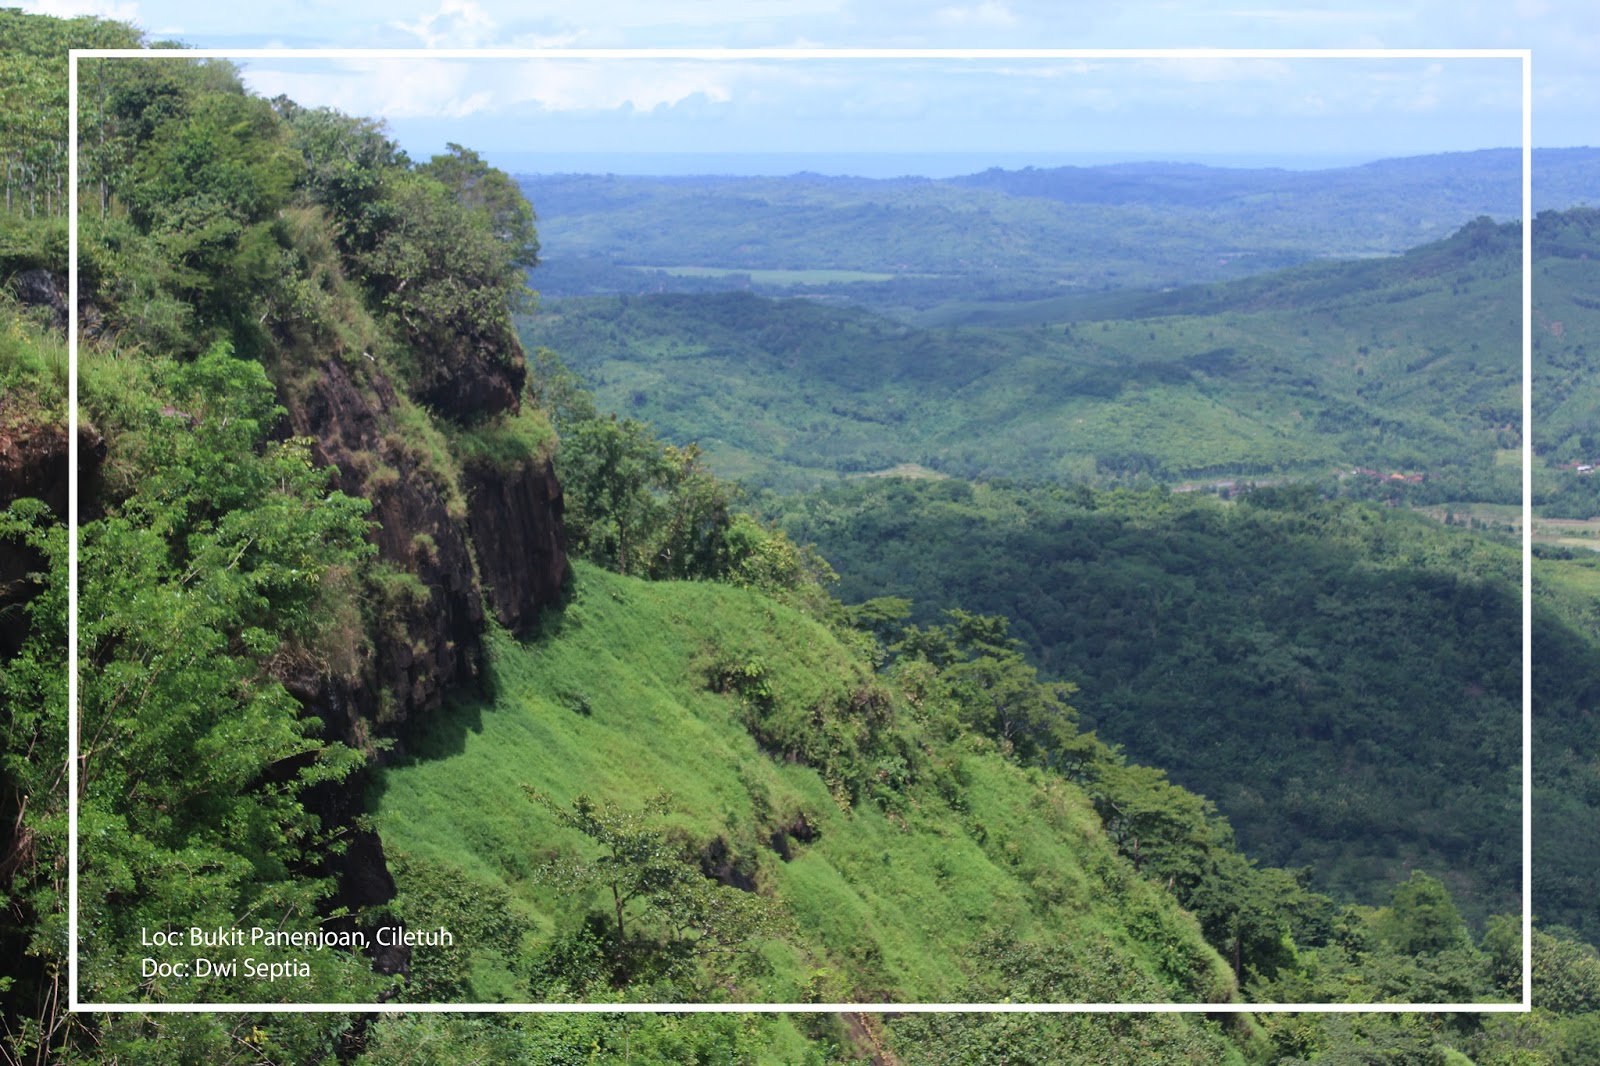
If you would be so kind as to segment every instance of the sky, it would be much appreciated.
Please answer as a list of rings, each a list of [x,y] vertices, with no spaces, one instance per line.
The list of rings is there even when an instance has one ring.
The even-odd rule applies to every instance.
[[[256,91],[387,119],[393,134],[414,156],[426,157],[453,140],[512,170],[705,170],[685,158],[711,152],[742,161],[727,168],[783,173],[805,168],[964,173],[981,166],[1149,159],[1319,167],[1382,157],[1516,145],[1520,140],[1520,62],[1488,59],[1277,60],[1251,59],[1055,61],[1019,60],[568,60],[365,60],[336,64],[260,59],[244,62],[246,79]],[[201,47],[484,48],[1533,48],[1534,143],[1542,147],[1595,144],[1600,95],[1600,7],[1536,0],[1289,3],[1285,0],[953,0],[943,4],[884,0],[599,0],[553,3],[494,0],[295,0],[274,6],[270,22],[255,8],[177,0],[20,0],[25,10],[54,14],[93,14],[133,21],[152,35]],[[619,163],[636,153],[652,157],[655,167]],[[868,154],[898,156],[893,162],[862,163]]]

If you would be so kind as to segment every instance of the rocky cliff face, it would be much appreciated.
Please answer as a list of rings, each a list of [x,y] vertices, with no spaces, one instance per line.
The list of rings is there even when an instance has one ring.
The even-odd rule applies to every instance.
[[[470,463],[456,474],[444,433],[404,397],[376,362],[358,363],[330,355],[281,391],[292,433],[312,439],[315,460],[337,468],[340,490],[371,501],[380,574],[365,588],[368,654],[353,676],[303,675],[285,681],[304,707],[324,721],[328,734],[362,748],[376,735],[394,739],[400,752],[409,729],[441,707],[447,695],[479,678],[486,602],[501,624],[520,633],[535,623],[541,610],[557,602],[568,573],[561,488],[547,459],[504,467]],[[462,338],[427,356],[431,370],[412,389],[411,398],[461,424],[515,408],[526,368],[514,338],[507,335],[495,351],[479,338]],[[345,851],[332,861],[339,888],[330,907],[379,908],[393,897],[394,885],[378,834],[356,826],[370,775],[365,771],[337,784],[319,786],[304,798],[328,827],[343,827]],[[384,973],[406,972],[409,953],[400,948],[374,958]]]
[[[372,655],[359,685],[345,704],[345,717],[359,716],[387,730],[439,708],[447,689],[475,679],[479,668],[479,641],[484,619],[481,594],[459,506],[443,473],[430,465],[422,448],[398,428],[399,400],[389,379],[375,371],[359,381],[345,363],[332,357],[321,362],[311,386],[301,395],[285,398],[293,433],[312,438],[315,460],[338,467],[341,491],[370,500],[378,558],[403,579],[369,590]]]
[[[285,396],[292,433],[312,438],[316,461],[338,467],[340,490],[372,501],[373,542],[391,580],[380,579],[368,592],[372,654],[358,688],[350,692],[343,717],[359,716],[386,733],[404,736],[404,724],[439,709],[448,690],[474,680],[479,674],[486,600],[501,624],[520,633],[535,622],[542,608],[556,603],[567,575],[562,491],[549,461],[528,461],[506,468],[484,463],[469,464],[456,475],[446,468],[445,440],[414,407],[407,418],[393,383],[372,364],[355,369],[337,358],[323,359],[308,384]],[[497,398],[510,384],[503,357],[453,364],[462,375],[461,394]],[[479,368],[492,380],[483,384],[474,374]]]
[[[68,500],[68,439],[65,425],[39,424],[22,413],[18,418],[0,417],[0,508],[8,506],[17,499],[34,498],[42,500],[58,518],[65,520]],[[78,431],[80,491],[86,507],[94,497],[94,481],[106,453],[105,440],[91,427],[81,424]],[[8,415],[4,399],[0,397],[0,416]]]
[[[483,465],[468,465],[462,481],[468,497],[469,524],[484,591],[500,624],[517,633],[531,628],[543,608],[556,602],[568,575],[562,489],[549,462],[526,463],[511,470],[499,470]]]
[[[453,334],[424,341],[429,353],[428,365],[415,387],[417,399],[442,415],[463,423],[518,407],[527,370],[518,341],[508,325],[503,323],[482,332]]]

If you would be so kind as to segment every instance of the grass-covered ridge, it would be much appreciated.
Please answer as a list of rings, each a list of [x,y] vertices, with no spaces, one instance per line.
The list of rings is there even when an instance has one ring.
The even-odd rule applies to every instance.
[[[1017,766],[981,736],[942,740],[903,693],[887,691],[876,741],[849,714],[853,696],[877,684],[858,653],[821,624],[754,591],[707,583],[646,583],[582,566],[574,600],[534,643],[497,639],[490,662],[494,700],[461,705],[411,746],[412,758],[384,772],[376,802],[376,819],[397,868],[398,908],[414,925],[450,923],[451,906],[438,902],[438,885],[448,883],[461,898],[501,899],[509,926],[490,943],[464,943],[460,959],[416,958],[422,981],[435,965],[463,975],[451,992],[464,999],[527,998],[544,965],[590,907],[606,909],[610,900],[565,895],[540,880],[541,863],[595,850],[518,788],[527,783],[564,805],[579,794],[649,814],[700,860],[727,865],[733,879],[776,902],[788,920],[786,934],[759,943],[760,962],[706,983],[708,971],[631,996],[763,1001],[986,1001],[1010,951],[1068,949],[1101,957],[1042,993],[1054,1000],[1225,1001],[1235,992],[1229,967],[1202,941],[1196,923],[1116,852],[1083,790],[1056,775]],[[751,731],[774,736],[790,714],[810,715],[836,744],[808,759],[761,748]],[[741,697],[725,679],[734,673],[759,680]],[[570,985],[542,989],[556,996],[583,991]],[[865,760],[870,772],[858,778],[848,764]]]

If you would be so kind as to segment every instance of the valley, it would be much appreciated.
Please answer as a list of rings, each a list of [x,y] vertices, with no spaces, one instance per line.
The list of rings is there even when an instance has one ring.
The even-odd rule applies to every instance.
[[[127,23],[0,12],[8,53],[8,193],[0,238],[0,856],[0,1058],[21,1063],[966,1063],[1580,1063],[1600,1034],[1600,735],[1600,506],[1597,344],[1595,149],[1545,151],[1538,218],[1517,221],[1515,152],[1497,149],[1296,172],[1149,164],[983,171],[960,178],[511,176],[465,145],[411,155],[380,120],[254,93],[237,65],[170,52],[81,62],[78,307],[68,309],[68,218],[58,195],[65,49],[152,43]],[[1534,791],[1522,795],[1521,456],[1534,451]],[[1535,246],[1535,423],[1521,424],[1521,227]],[[188,929],[220,954],[247,928],[274,934],[246,966],[172,955]],[[1442,1010],[1317,1013],[1296,1006],[1515,1005],[1528,993],[1531,1015]],[[1094,1005],[1062,1013],[904,1009],[924,1005]],[[1523,811],[1535,816],[1533,901],[1524,899]],[[77,319],[77,382],[69,382],[67,322]]]

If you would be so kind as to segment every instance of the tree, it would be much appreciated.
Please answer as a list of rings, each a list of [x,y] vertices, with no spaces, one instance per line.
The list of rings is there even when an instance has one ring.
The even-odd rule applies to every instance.
[[[370,251],[375,225],[383,216],[378,205],[384,194],[384,175],[407,164],[404,152],[389,138],[382,122],[349,116],[330,108],[306,108],[281,95],[271,104],[288,126],[290,143],[302,158],[301,188],[316,202],[324,206],[335,223],[337,240],[343,252]]]
[[[534,211],[515,182],[505,173],[488,165],[476,152],[455,143],[448,143],[446,155],[437,155],[416,170],[439,181],[452,190],[458,203],[485,218],[493,235],[506,248],[510,263],[525,270],[534,268],[538,262],[539,243],[536,236]]]
[[[20,216],[59,216],[67,209],[65,181],[67,166],[67,51],[72,48],[138,47],[143,35],[131,26],[96,18],[54,19],[35,17],[11,8],[0,10],[0,154],[4,164],[4,211]],[[93,94],[87,92],[81,102],[87,105]]]
[[[1411,955],[1439,952],[1469,944],[1466,928],[1448,890],[1440,880],[1422,871],[1413,871],[1409,879],[1396,887],[1391,906],[1381,911],[1377,920],[1378,934],[1402,954]]]
[[[457,203],[451,188],[419,171],[388,171],[381,201],[373,207],[375,237],[370,251],[360,254],[357,261],[383,308],[403,321],[414,340],[437,342],[458,334],[470,337],[485,337],[506,326],[511,305],[528,297],[522,273],[511,260],[511,253],[495,238],[487,218]]]
[[[662,520],[652,552],[651,576],[667,578],[715,577],[729,570],[728,533],[734,517],[732,509],[740,494],[736,486],[714,476],[705,465],[700,447],[693,443],[680,448],[667,444],[662,451],[660,487],[665,496]]]
[[[1535,930],[1533,937],[1533,997],[1535,1006],[1566,1014],[1600,1015],[1600,953],[1592,946],[1571,938],[1554,936],[1541,930]]]
[[[367,504],[329,489],[330,471],[313,466],[307,440],[268,440],[279,413],[264,369],[218,345],[195,361],[158,370],[161,392],[118,397],[122,448],[146,462],[131,494],[81,530],[81,822],[84,828],[79,905],[84,937],[82,980],[87,997],[120,1001],[164,997],[175,991],[140,972],[140,928],[162,929],[181,915],[184,924],[230,926],[251,913],[289,928],[316,928],[328,883],[308,874],[332,846],[319,821],[301,802],[302,791],[319,781],[340,780],[362,762],[361,754],[324,737],[279,680],[284,664],[316,650],[328,616],[329,572],[353,568],[372,551],[365,541]],[[364,960],[318,953],[319,996],[371,993]],[[212,999],[261,995],[253,983],[242,978],[210,988]]]
[[[704,876],[683,841],[650,820],[643,811],[627,810],[612,802],[598,802],[582,793],[566,808],[546,794],[525,784],[522,788],[531,800],[552,814],[560,826],[577,831],[601,848],[599,856],[586,860],[568,856],[545,864],[536,875],[547,883],[567,891],[601,891],[610,897],[613,961],[620,968],[645,962],[648,956],[665,952],[669,959],[690,957],[706,960],[715,955],[745,955],[761,940],[781,934],[785,926],[777,903],[758,894],[720,885]],[[629,936],[630,911],[639,914],[641,925],[653,922],[664,943],[642,934]],[[664,810],[670,798],[658,794],[651,805]]]
[[[901,640],[889,649],[905,659],[923,659],[938,667],[945,695],[954,704],[960,725],[992,737],[1019,758],[1048,761],[1052,752],[1070,746],[1076,736],[1076,711],[1067,702],[1077,689],[1072,683],[1040,681],[1037,669],[1025,661],[1021,642],[1010,636],[1008,620],[1003,616],[975,614],[958,608],[945,611],[948,623],[924,628],[906,626]]]
[[[620,955],[626,938],[626,911],[632,901],[667,896],[685,881],[685,867],[660,831],[649,826],[643,812],[626,811],[613,803],[598,804],[586,794],[577,795],[570,809],[561,807],[551,797],[524,784],[524,793],[554,816],[560,825],[576,830],[600,846],[603,854],[591,861],[563,860],[542,867],[540,877],[551,883],[580,889],[601,888],[609,891],[615,916],[615,946]]]
[[[623,574],[648,572],[651,564],[648,541],[659,527],[662,509],[653,491],[667,474],[666,456],[646,425],[631,419],[620,420],[614,416],[584,420],[567,429],[558,460],[560,474],[568,496],[567,529],[572,546],[596,562]]]

